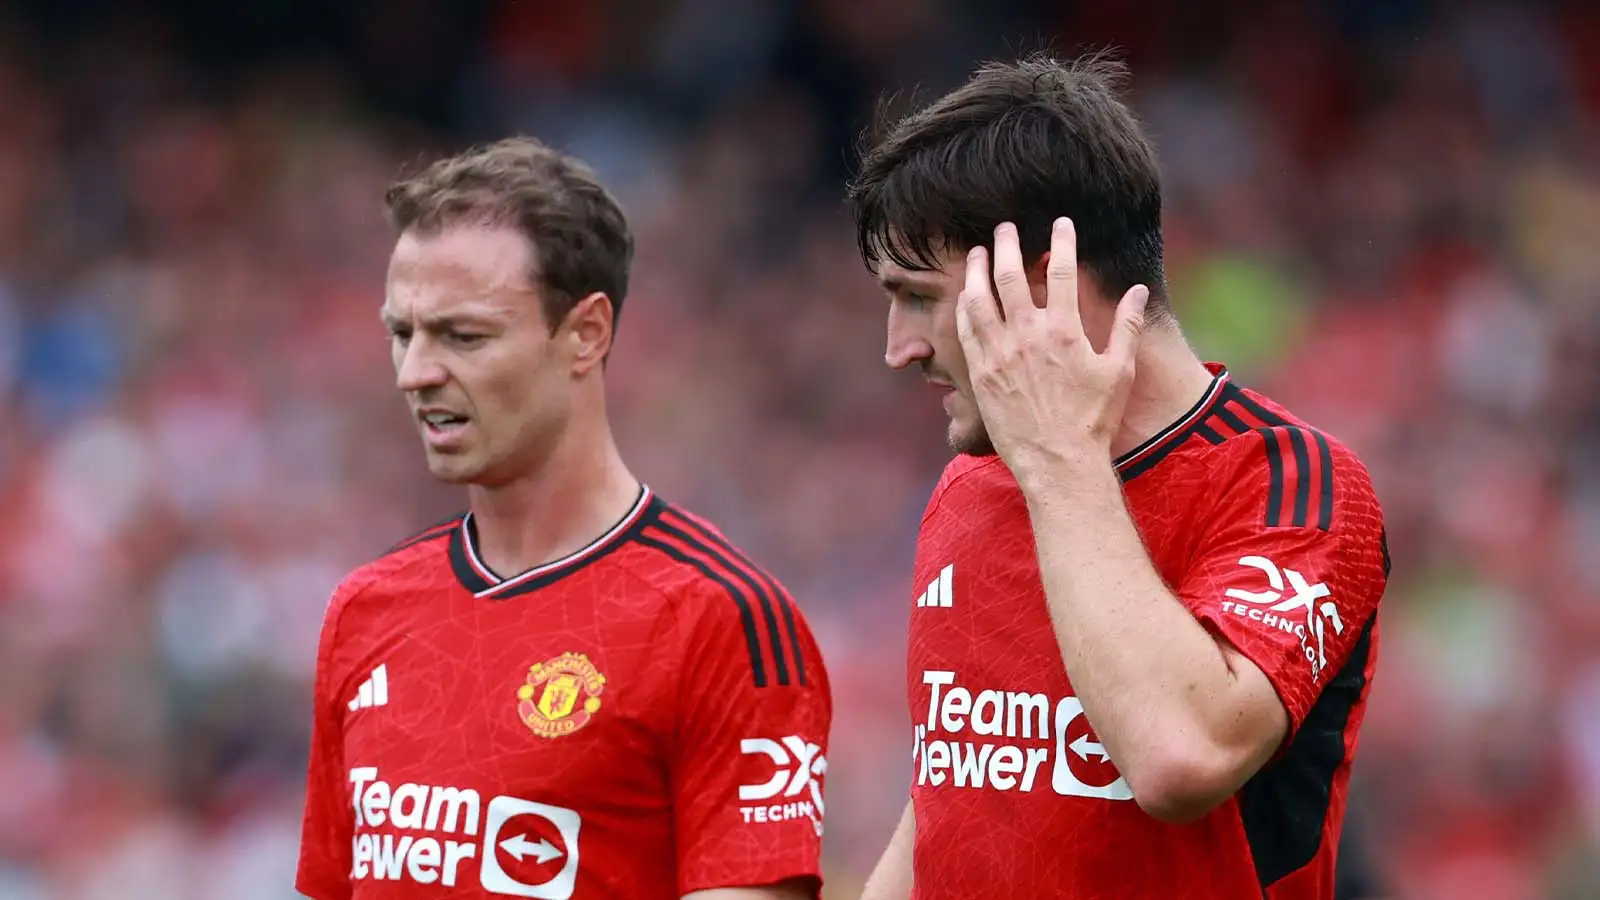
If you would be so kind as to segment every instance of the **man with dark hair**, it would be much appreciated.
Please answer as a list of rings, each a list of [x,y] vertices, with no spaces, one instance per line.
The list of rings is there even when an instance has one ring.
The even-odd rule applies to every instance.
[[[863,256],[889,296],[886,362],[896,369],[916,366],[943,394],[954,458],[935,488],[918,534],[907,673],[916,767],[908,807],[865,892],[869,900],[1009,897],[1331,900],[1346,788],[1377,652],[1376,612],[1389,569],[1380,508],[1366,470],[1352,451],[1193,354],[1169,306],[1162,264],[1160,181],[1154,150],[1116,90],[1125,70],[1099,56],[1066,63],[1042,57],[982,67],[964,86],[894,123],[867,152],[849,192]]]
[[[318,655],[310,768],[297,887],[312,898],[816,898],[831,697],[813,635],[784,588],[708,523],[656,496],[624,466],[607,420],[602,375],[628,285],[633,239],[619,206],[585,166],[530,139],[504,141],[441,161],[387,191],[387,206],[399,236],[391,258],[383,307],[397,377],[435,477],[466,488],[470,512],[420,532],[345,578],[328,607]]]

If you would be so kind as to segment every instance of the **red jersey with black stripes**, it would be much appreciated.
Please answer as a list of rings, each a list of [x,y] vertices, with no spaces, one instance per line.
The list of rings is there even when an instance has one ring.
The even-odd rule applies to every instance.
[[[1260,395],[1236,386],[1221,366],[1211,365],[1214,379],[1205,396],[1182,419],[1117,461],[1128,506],[1157,569],[1178,598],[1210,630],[1233,644],[1268,675],[1287,710],[1292,727],[1283,747],[1239,792],[1197,824],[1166,825],[1143,812],[1085,715],[1062,663],[1037,568],[1034,537],[1022,493],[1000,458],[959,457],[948,466],[929,503],[919,535],[909,634],[908,691],[914,731],[915,899],[1118,897],[1133,900],[1331,900],[1346,790],[1378,649],[1377,610],[1389,571],[1381,511],[1367,471],[1351,450]]]
[[[564,559],[505,579],[479,559],[470,515],[426,531],[352,573],[338,588],[327,611],[316,666],[314,729],[297,889],[313,898],[677,898],[690,891],[800,880],[819,892],[824,777],[832,701],[823,661],[801,612],[780,583],[737,549],[714,526],[643,491],[631,512],[597,542]]]

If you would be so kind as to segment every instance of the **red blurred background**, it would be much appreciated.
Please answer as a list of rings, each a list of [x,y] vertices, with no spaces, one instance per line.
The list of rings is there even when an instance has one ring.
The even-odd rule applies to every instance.
[[[945,455],[938,404],[881,365],[884,306],[857,259],[839,197],[855,140],[880,89],[945,89],[980,59],[1043,47],[1118,46],[1135,70],[1133,101],[1157,138],[1166,176],[1169,271],[1179,312],[1198,347],[1362,452],[1385,500],[1395,568],[1385,614],[1385,647],[1355,778],[1357,810],[1375,862],[1403,900],[1575,900],[1600,896],[1600,259],[1600,7],[1574,2],[999,0],[982,6],[949,0],[351,1],[115,3],[0,3],[0,557],[0,898],[291,898],[316,633],[329,592],[344,571],[460,505],[457,492],[430,483],[393,383],[377,313],[389,241],[380,192],[401,166],[485,138],[527,131],[591,161],[632,215],[641,250],[610,376],[624,454],[658,491],[713,518],[790,584],[824,643],[838,697],[829,780],[830,897],[853,897],[903,807],[911,753],[901,657],[915,524]]]

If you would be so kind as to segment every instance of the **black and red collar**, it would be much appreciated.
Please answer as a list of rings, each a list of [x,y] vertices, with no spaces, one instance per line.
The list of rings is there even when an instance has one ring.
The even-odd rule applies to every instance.
[[[648,486],[641,486],[638,497],[628,512],[603,534],[587,545],[559,559],[539,565],[508,577],[502,577],[484,563],[477,549],[476,530],[471,513],[464,515],[451,535],[449,553],[451,568],[460,584],[478,598],[501,599],[528,593],[551,584],[589,565],[627,543],[658,510],[660,502]]]

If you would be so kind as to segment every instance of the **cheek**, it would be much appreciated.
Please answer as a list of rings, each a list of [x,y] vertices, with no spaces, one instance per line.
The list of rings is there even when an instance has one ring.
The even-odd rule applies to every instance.
[[[957,331],[952,306],[950,314],[941,316],[934,329],[934,346],[936,359],[940,367],[950,374],[953,379],[964,391],[968,384],[966,360]]]
[[[473,403],[483,412],[502,417],[516,417],[520,410],[535,405],[539,391],[536,374],[538,361],[525,355],[509,353],[496,358],[476,361],[470,381],[466,377],[462,379],[472,397]]]
[[[561,415],[561,411],[568,402],[568,381],[564,376],[559,361],[552,358],[552,354],[543,350],[520,355],[497,370],[497,377],[487,385],[487,395],[500,412],[524,425],[542,423]]]

